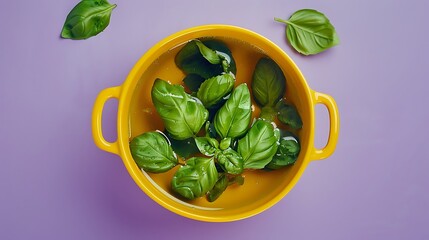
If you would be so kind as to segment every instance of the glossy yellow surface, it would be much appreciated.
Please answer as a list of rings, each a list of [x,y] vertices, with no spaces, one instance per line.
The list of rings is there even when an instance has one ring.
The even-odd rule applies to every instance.
[[[101,91],[95,102],[92,119],[92,125],[94,140],[97,146],[106,151],[119,155],[133,180],[152,199],[170,211],[189,218],[202,221],[217,222],[235,221],[255,215],[271,207],[283,198],[297,182],[308,164],[312,160],[324,159],[333,153],[338,139],[339,129],[339,116],[337,107],[333,98],[328,95],[313,91],[308,86],[301,72],[290,58],[282,50],[269,40],[258,34],[242,28],[225,25],[206,25],[188,29],[174,34],[161,41],[149,50],[133,67],[123,85],[106,89]],[[243,186],[231,186],[216,202],[210,203],[203,198],[189,202],[185,202],[175,197],[170,190],[170,181],[175,169],[163,174],[147,174],[139,169],[132,158],[129,148],[129,142],[131,138],[144,132],[163,129],[162,123],[151,102],[150,91],[155,78],[161,78],[172,83],[180,83],[185,75],[174,65],[174,56],[183,44],[193,39],[207,37],[214,38],[224,41],[230,49],[237,63],[236,85],[246,81],[249,85],[256,61],[265,54],[276,61],[286,75],[287,83],[286,97],[297,107],[303,121],[303,128],[297,133],[301,141],[301,150],[298,160],[293,166],[274,171],[268,172],[257,170],[244,172],[245,182]],[[108,142],[103,138],[101,122],[104,103],[111,98],[117,98],[119,102],[117,123],[118,137],[115,142]],[[327,107],[330,118],[330,132],[326,146],[322,149],[314,148],[314,113],[316,104],[322,104]],[[258,115],[259,109],[255,106],[254,116]]]

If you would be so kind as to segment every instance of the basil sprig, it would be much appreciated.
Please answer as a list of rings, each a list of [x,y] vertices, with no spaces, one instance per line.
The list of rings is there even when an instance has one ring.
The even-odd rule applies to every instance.
[[[219,143],[216,139],[208,137],[196,137],[195,141],[200,152],[204,155],[209,157],[213,156],[215,160],[224,171],[229,174],[241,174],[243,171],[243,160],[242,156],[228,146],[221,148]]]
[[[116,4],[111,4],[106,0],[82,0],[71,10],[66,19],[62,29],[61,36],[63,38],[78,40],[81,39],[86,39],[96,35],[103,31],[109,24],[112,11],[116,6]]]
[[[321,12],[311,9],[304,9],[294,12],[288,20],[284,20],[279,18],[275,18],[275,21],[287,24],[286,31],[286,37],[293,48],[300,53],[306,55],[316,54],[321,52],[338,44],[339,44],[339,39],[334,27],[326,16]]]

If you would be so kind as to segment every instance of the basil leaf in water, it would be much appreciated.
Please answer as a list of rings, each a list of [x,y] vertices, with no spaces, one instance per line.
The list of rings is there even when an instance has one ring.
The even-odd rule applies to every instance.
[[[339,39],[334,27],[326,16],[322,13],[312,9],[302,9],[292,14],[292,15],[287,21],[279,18],[275,18],[276,21],[287,24],[286,33],[287,38],[292,47],[301,54],[306,55],[316,54],[334,46],[339,44]]]
[[[276,108],[275,107],[267,106],[262,108],[261,109],[259,117],[262,119],[266,120],[270,122],[274,122],[276,117],[278,113]]]
[[[205,79],[206,79],[225,73],[231,72],[236,75],[236,64],[231,52],[223,42],[216,40],[194,40],[187,43],[178,53],[175,58],[176,65],[186,74],[195,74]]]
[[[188,199],[194,199],[200,197],[204,195],[213,188],[215,184],[218,179],[218,173],[213,158],[194,157],[187,160],[185,166],[181,166],[175,174],[172,180],[171,184],[173,191]]]
[[[226,149],[226,150],[218,152],[217,157],[217,161],[224,171],[230,174],[241,174],[243,171],[243,158],[237,152],[230,148]]]
[[[270,58],[265,57],[260,59],[256,65],[252,78],[252,83],[251,85],[254,98],[258,105],[262,107],[268,106],[269,107],[274,106],[284,95],[286,88],[286,79],[280,67]]]
[[[139,167],[148,172],[158,173],[165,172],[169,170],[178,164],[178,160],[169,143],[166,139],[161,133],[157,132],[147,132],[134,138],[130,143],[130,150],[133,158]]]
[[[197,93],[197,96],[201,101],[206,108],[210,108],[220,101],[227,95],[231,92],[234,86],[235,79],[233,75],[229,73],[226,73],[210,78],[204,81],[201,85]]]
[[[182,85],[172,85],[165,81],[160,79],[156,79],[151,91],[152,101],[156,109],[163,121],[165,127],[172,137],[178,140],[183,140],[195,136],[200,130],[208,118],[208,112],[199,100],[186,93]]]
[[[230,147],[232,143],[232,139],[229,137],[222,139],[219,145],[219,149],[221,150],[225,150],[229,148]]]
[[[246,132],[249,126],[251,119],[251,99],[249,90],[246,84],[241,84],[235,88],[230,97],[226,102],[219,110],[216,114],[214,120],[214,125],[217,133],[223,138],[229,137],[234,138],[241,136]]]
[[[220,64],[222,60],[221,56],[217,54],[217,52],[216,51],[211,49],[204,45],[201,41],[195,40],[195,42],[200,52],[204,58],[212,64]]]
[[[224,174],[222,174],[217,181],[214,186],[207,194],[207,199],[209,202],[213,202],[217,199],[218,199],[221,194],[225,191],[229,184],[229,182],[227,176]]]
[[[116,6],[116,4],[111,4],[106,0],[82,0],[71,10],[66,19],[62,29],[61,36],[62,38],[73,39],[77,40],[80,39],[86,39],[96,35],[103,31],[109,24],[112,11]]]
[[[186,74],[195,74],[200,76],[205,79],[207,79],[218,75],[224,72],[221,64],[213,64],[208,61],[202,54],[196,42],[199,40],[194,40],[187,43],[178,53],[175,58],[175,62],[178,68],[179,68]]]
[[[269,122],[262,120],[257,120],[250,129],[244,137],[238,141],[238,153],[243,157],[244,165],[244,169],[261,169],[265,167],[272,159],[277,150],[278,146],[278,142],[280,135],[279,130],[274,128],[274,126]]]
[[[280,140],[280,144],[276,153],[271,161],[266,167],[269,169],[278,169],[295,163],[298,157],[300,150],[300,144],[297,138],[287,131],[284,136],[282,136]]]
[[[232,54],[228,47],[227,48],[226,44],[218,40],[215,40],[211,39],[209,40],[202,40],[202,43],[209,48],[215,50],[219,56],[220,55],[227,62],[229,67],[228,67],[227,71],[224,70],[225,72],[232,72],[235,76],[236,72],[236,64]]]
[[[219,174],[219,177],[213,188],[207,193],[207,199],[209,202],[213,202],[220,197],[223,192],[225,191],[228,186],[235,184],[239,185],[243,185],[244,183],[244,179],[242,175],[237,175]]]
[[[244,177],[241,175],[236,175],[230,178],[229,179],[229,185],[235,184],[239,185],[243,185],[244,183]]]
[[[277,105],[276,104],[276,108],[278,112],[278,120],[283,123],[289,126],[293,129],[301,129],[303,124],[301,118],[296,108],[292,105],[288,104],[283,101],[279,101]]]

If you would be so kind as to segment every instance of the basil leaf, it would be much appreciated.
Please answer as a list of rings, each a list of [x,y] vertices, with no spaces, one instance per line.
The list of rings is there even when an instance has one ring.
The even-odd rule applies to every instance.
[[[322,13],[312,9],[302,9],[292,14],[289,20],[283,20],[275,17],[276,21],[287,24],[286,31],[286,35],[289,42],[295,50],[304,55],[316,54],[334,46],[339,44],[339,39],[334,27],[326,16]]]
[[[199,100],[186,93],[185,92],[183,86],[179,85],[172,85],[165,81],[160,79],[156,79],[151,92],[153,104],[163,121],[165,127],[172,137],[178,140],[183,140],[195,136],[204,124],[208,117],[208,112]]]
[[[183,81],[185,85],[186,86],[193,92],[197,92],[200,87],[200,85],[206,80],[200,76],[196,74],[187,74],[183,80]]]
[[[110,4],[107,0],[82,0],[71,10],[66,19],[62,29],[61,36],[62,38],[73,39],[77,40],[80,39],[86,39],[96,35],[103,31],[109,24],[112,10],[118,5],[114,4]]]
[[[263,120],[257,120],[250,129],[244,137],[238,141],[238,153],[243,157],[244,165],[244,169],[261,169],[265,167],[272,159],[277,150],[278,146],[278,142],[280,135],[279,130],[274,128],[271,123]]]
[[[220,64],[222,59],[221,58],[216,52],[216,51],[211,49],[207,47],[200,41],[198,41],[196,40],[195,42],[198,48],[203,57],[212,64]]]
[[[228,138],[226,138],[222,139],[219,145],[220,150],[225,150],[229,148],[231,146],[232,140],[229,136]]]
[[[169,170],[178,164],[178,160],[169,143],[163,135],[158,132],[147,132],[134,138],[130,143],[130,150],[133,158],[138,166],[144,170],[148,172],[158,173],[165,172]]]
[[[251,84],[253,95],[255,100],[258,105],[262,107],[269,106],[274,106],[284,95],[286,88],[286,80],[282,70],[272,59],[264,57],[260,59],[256,65],[252,78],[252,86]]]
[[[228,67],[225,71],[225,66],[224,68],[224,72],[232,72],[235,76],[236,72],[236,64],[232,54],[230,50],[227,46],[226,44],[221,41],[217,40],[203,40],[204,45],[211,49],[215,50],[216,51],[218,55],[222,56],[223,59],[225,59],[228,65]]]
[[[234,86],[235,79],[233,75],[229,74],[223,74],[208,79],[203,82],[200,87],[197,93],[197,96],[201,101],[206,108],[209,108],[222,100],[222,98],[229,94],[232,90]]]
[[[199,152],[199,150],[197,146],[193,137],[182,140],[178,140],[173,138],[171,134],[167,131],[164,132],[171,144],[171,146],[174,152],[178,155],[184,158],[187,158],[194,154]]]
[[[194,199],[200,197],[204,195],[213,188],[218,178],[218,173],[215,166],[214,159],[212,158],[193,157],[186,161],[186,165],[180,167],[173,177],[171,184],[173,191],[188,199]]]
[[[199,48],[196,42],[199,40],[194,40],[187,43],[178,53],[175,58],[175,62],[178,68],[179,68],[186,74],[196,74],[200,76],[205,79],[207,79],[221,74],[224,72],[223,68],[221,64],[213,64],[208,61],[201,53]]]
[[[301,129],[303,124],[301,118],[297,110],[294,106],[288,104],[283,101],[280,101],[276,106],[276,107],[278,111],[278,117],[279,121],[289,126],[294,129]]]
[[[295,163],[298,157],[300,150],[300,144],[297,138],[290,133],[289,132],[286,136],[282,136],[280,140],[280,144],[277,151],[272,160],[266,167],[269,169],[278,169]]]
[[[226,175],[222,174],[217,181],[214,186],[207,194],[207,199],[209,202],[213,202],[217,199],[218,199],[221,194],[225,191],[228,186],[228,179]]]
[[[267,107],[263,107],[261,110],[259,117],[267,121],[272,122],[276,119],[275,118],[277,115],[278,114],[276,109],[275,108],[270,106],[265,106]]]
[[[244,177],[241,175],[236,175],[232,177],[229,180],[228,186],[229,185],[235,184],[242,185],[244,184]]]
[[[243,171],[243,159],[237,152],[230,148],[226,149],[226,150],[222,151],[217,154],[217,161],[224,171],[230,174],[241,174]]]
[[[207,156],[214,156],[217,150],[218,150],[219,144],[217,140],[213,138],[205,137],[198,137],[194,139],[198,148],[201,153]]]
[[[214,121],[214,125],[217,132],[222,138],[228,138],[226,137],[234,138],[238,137],[244,134],[247,130],[249,126],[251,119],[251,99],[249,90],[246,84],[241,84],[235,88],[230,97],[222,107],[218,111],[215,116]]]

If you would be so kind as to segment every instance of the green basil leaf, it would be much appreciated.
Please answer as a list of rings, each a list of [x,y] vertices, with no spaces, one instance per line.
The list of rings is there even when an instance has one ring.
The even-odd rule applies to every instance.
[[[287,24],[286,31],[286,35],[289,42],[295,50],[304,55],[316,54],[334,46],[339,44],[339,39],[334,27],[326,16],[322,13],[312,9],[302,9],[292,14],[289,20],[283,20],[275,17],[276,21]]]
[[[218,199],[221,194],[225,191],[228,186],[228,179],[226,175],[222,174],[217,181],[214,186],[207,194],[207,199],[209,202],[213,202],[217,199]]]
[[[221,74],[224,72],[223,68],[221,64],[213,64],[208,61],[201,53],[199,48],[196,42],[199,40],[194,40],[187,43],[178,53],[175,58],[175,62],[178,68],[179,68],[186,74],[196,74],[200,76],[205,79],[207,79]]]
[[[156,79],[151,92],[153,104],[163,121],[165,127],[172,137],[178,140],[183,140],[195,136],[204,124],[208,117],[208,112],[199,100],[186,93],[182,85],[172,85],[165,81],[160,79]]]
[[[217,154],[217,161],[224,171],[230,174],[241,174],[243,171],[243,158],[237,152],[230,148],[226,149],[226,150],[222,151]]]
[[[217,140],[213,138],[205,137],[196,137],[195,140],[197,146],[200,152],[206,156],[214,156],[217,150],[218,150],[219,144]]]
[[[206,80],[199,75],[195,74],[187,74],[183,80],[183,81],[185,85],[186,86],[193,92],[197,92],[201,85],[201,84]]]
[[[293,106],[284,102],[285,101],[280,101],[276,106],[276,107],[278,111],[278,117],[279,121],[289,126],[294,129],[301,129],[303,124],[301,118],[296,108]]]
[[[222,58],[226,60],[228,65],[228,69],[225,71],[225,67],[223,72],[231,72],[235,75],[236,73],[236,63],[230,50],[225,43],[222,42],[222,41],[210,39],[211,40],[203,40],[204,45],[211,49],[212,49],[216,51],[218,55],[222,56]]]
[[[272,159],[277,150],[278,146],[278,142],[280,135],[279,130],[274,128],[274,126],[269,122],[262,120],[257,120],[250,129],[244,137],[238,141],[238,153],[243,157],[244,165],[244,169],[261,169],[265,167]]]
[[[266,167],[269,169],[278,169],[295,163],[298,157],[300,150],[300,144],[297,138],[290,133],[289,132],[286,136],[282,136],[280,140],[280,144],[277,151],[272,160]]]
[[[204,195],[213,188],[218,178],[218,173],[216,169],[214,159],[212,158],[193,157],[187,160],[185,165],[180,167],[173,177],[171,184],[173,191],[188,199],[194,199],[200,197]]]
[[[236,184],[239,185],[243,185],[244,183],[244,177],[241,175],[236,175],[230,178],[229,179],[228,185]]]
[[[228,137],[223,139],[222,139],[219,145],[220,150],[224,150],[228,149],[231,145],[232,141],[232,138]]]
[[[164,132],[171,144],[172,149],[175,153],[183,158],[189,158],[190,156],[199,152],[199,150],[197,146],[193,137],[182,140],[178,140],[173,138],[171,134],[167,131]]]
[[[233,75],[228,73],[229,74],[222,74],[208,79],[203,82],[200,87],[197,93],[197,96],[201,101],[206,108],[209,108],[222,100],[222,98],[229,94],[232,90],[234,86],[235,79]]]
[[[241,136],[246,132],[249,126],[251,119],[251,99],[249,90],[246,84],[241,84],[235,88],[230,97],[222,107],[218,111],[215,116],[214,121],[214,125],[217,132],[222,138],[228,138],[226,137],[235,138]]]
[[[200,41],[196,40],[195,42],[200,52],[204,58],[212,64],[220,64],[222,59],[221,58],[217,53],[216,51],[211,49],[206,46]]]
[[[272,107],[283,97],[286,89],[286,79],[280,67],[271,59],[266,57],[260,59],[256,65],[252,78],[252,85],[251,85],[254,98],[256,102],[259,106],[263,107],[267,106]]]
[[[111,4],[106,0],[82,0],[71,10],[66,19],[62,29],[61,36],[62,38],[73,39],[77,40],[80,39],[86,39],[96,35],[103,31],[109,24],[112,11],[116,6],[116,4]]]
[[[158,173],[165,172],[169,170],[178,164],[178,160],[169,143],[165,137],[161,133],[157,132],[147,132],[134,138],[130,143],[130,150],[133,158],[138,166],[144,170],[148,172]]]
[[[272,122],[276,119],[275,118],[277,115],[278,114],[276,109],[275,108],[270,106],[266,106],[261,109],[260,115],[259,117],[267,121]]]

